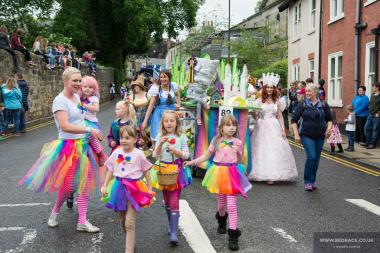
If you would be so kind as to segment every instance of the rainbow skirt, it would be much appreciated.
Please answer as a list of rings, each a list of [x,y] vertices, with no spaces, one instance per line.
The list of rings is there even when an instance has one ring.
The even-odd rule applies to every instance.
[[[26,185],[28,189],[32,189],[38,192],[53,192],[57,191],[63,186],[68,189],[70,189],[74,192],[80,192],[93,191],[96,187],[101,185],[100,175],[106,172],[99,172],[98,166],[92,150],[88,144],[87,139],[71,139],[69,140],[58,140],[45,144],[43,147],[39,158],[25,175],[18,182],[19,185]]]
[[[109,193],[110,197],[106,207],[114,210],[115,211],[126,211],[128,202],[130,202],[132,207],[138,212],[142,209],[141,208],[150,206],[154,201],[155,192],[150,191],[145,183],[140,179],[129,179],[116,177],[116,178],[113,182],[111,189]]]
[[[150,170],[151,174],[152,186],[157,189],[160,190],[165,190],[172,191],[185,188],[192,183],[192,176],[190,168],[187,166],[184,167],[182,163],[183,163],[183,159],[177,159],[173,162],[163,162],[161,161],[158,165],[158,161],[156,164],[157,166],[153,166],[154,169]],[[165,167],[172,166],[176,166],[179,173],[177,179],[177,183],[174,185],[167,186],[163,186],[158,184],[157,171],[158,173],[158,166]],[[165,168],[162,169],[165,170]]]
[[[245,169],[243,165],[234,163],[223,163],[213,162],[213,164],[209,167],[203,180],[202,184],[209,192],[217,194],[235,195],[240,194],[247,198],[247,193],[252,187],[252,186],[245,175]]]

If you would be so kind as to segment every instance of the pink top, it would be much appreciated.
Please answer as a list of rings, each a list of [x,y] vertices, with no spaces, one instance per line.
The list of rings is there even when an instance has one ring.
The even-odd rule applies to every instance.
[[[214,141],[212,141],[209,147],[208,151],[214,154],[213,162],[230,163],[237,163],[238,154],[242,155],[243,145],[242,146],[242,141],[236,138],[230,139],[231,140],[226,140],[223,138],[221,138],[218,144],[218,147],[216,151],[215,150]]]
[[[149,162],[142,151],[136,148],[132,152],[128,153],[124,152],[122,147],[118,147],[120,148],[115,149],[109,158],[106,160],[105,165],[108,169],[108,170],[112,171],[114,176],[122,178],[138,179],[142,177],[144,172],[148,170],[152,167],[152,163]]]

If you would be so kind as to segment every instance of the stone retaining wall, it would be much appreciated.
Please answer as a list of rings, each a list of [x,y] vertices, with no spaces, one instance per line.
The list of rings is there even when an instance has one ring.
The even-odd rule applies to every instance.
[[[24,62],[24,58],[21,53],[17,52],[18,60],[21,72],[24,78],[29,84],[29,90],[30,110],[27,114],[27,122],[30,124],[42,122],[52,117],[52,113],[51,108],[53,100],[63,88],[61,77],[63,70],[59,69],[51,70],[46,68],[45,63],[42,57],[32,54],[33,60],[38,66],[28,67]],[[114,81],[114,69],[107,67],[97,67],[96,79],[98,80],[100,88],[100,95],[101,103],[110,99],[108,85]],[[5,76],[13,75],[13,63],[11,55],[4,50],[0,50],[0,77]],[[90,73],[89,68],[87,64],[81,64],[81,69],[82,75],[89,75]]]

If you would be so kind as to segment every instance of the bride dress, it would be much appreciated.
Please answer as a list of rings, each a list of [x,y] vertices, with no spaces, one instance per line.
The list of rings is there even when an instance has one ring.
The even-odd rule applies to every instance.
[[[283,120],[282,116],[278,103],[262,103],[260,98],[255,101],[256,105],[262,108],[261,115],[254,127],[253,133],[251,137],[252,155],[252,169],[249,175],[249,179],[255,181],[295,181],[298,176],[295,160],[287,139],[282,136]]]

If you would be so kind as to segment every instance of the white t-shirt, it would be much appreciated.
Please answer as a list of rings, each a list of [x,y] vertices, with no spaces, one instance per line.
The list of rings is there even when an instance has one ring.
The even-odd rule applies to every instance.
[[[98,120],[96,116],[96,112],[91,112],[87,110],[88,111],[84,111],[84,113],[85,119],[93,122],[98,122]],[[99,98],[96,96],[92,96],[87,99],[89,100],[91,105],[94,103],[100,104],[99,103]]]
[[[85,134],[73,134],[62,131],[56,118],[56,114],[54,114],[58,111],[63,111],[67,112],[68,116],[68,120],[70,124],[73,124],[79,126],[85,126],[84,115],[82,111],[78,106],[79,104],[80,106],[80,99],[79,95],[75,94],[73,95],[77,98],[77,103],[74,102],[69,99],[61,93],[55,97],[55,98],[53,102],[52,109],[54,115],[54,119],[58,130],[59,139],[80,139],[85,137]]]
[[[159,85],[155,84],[153,85],[152,85],[148,92],[148,98],[157,96],[158,93],[159,95]],[[172,82],[171,84],[170,93],[171,97],[175,98],[175,92],[176,94],[178,90],[178,86],[176,83]],[[167,90],[161,90],[161,97],[163,98],[167,98],[169,93],[169,91]]]
[[[132,152],[128,153],[124,152],[123,147],[118,147],[120,148],[115,149],[109,158],[106,160],[105,165],[109,171],[112,171],[114,176],[122,178],[138,179],[142,177],[144,172],[148,170],[152,167],[152,163],[149,162],[142,151],[136,148],[134,148]]]

